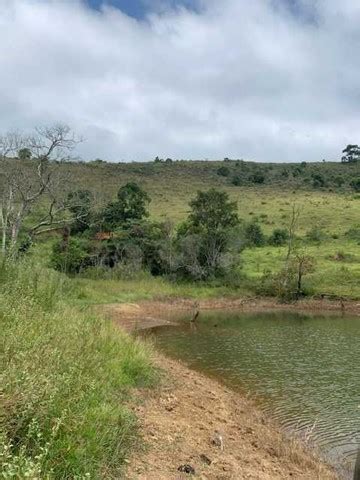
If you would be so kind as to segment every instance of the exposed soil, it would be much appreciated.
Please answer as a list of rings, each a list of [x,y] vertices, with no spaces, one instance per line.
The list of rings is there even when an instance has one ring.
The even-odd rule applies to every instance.
[[[334,471],[310,451],[310,446],[285,436],[278,427],[263,415],[254,403],[245,396],[231,390],[216,381],[190,369],[183,364],[156,353],[154,361],[165,374],[160,388],[155,391],[140,391],[134,410],[140,422],[142,445],[129,460],[125,479],[130,480],[177,480],[189,478],[212,480],[240,480],[245,479],[270,480],[285,479],[328,480],[338,478]],[[236,309],[245,311],[294,310],[311,312],[346,313],[360,315],[360,304],[352,302],[344,304],[326,300],[313,300],[283,305],[267,299],[240,299],[236,300],[222,299],[198,301],[176,299],[171,301],[151,301],[138,304],[115,304],[98,307],[107,315],[128,331],[173,323],[174,314],[188,312],[190,320],[194,312],[209,309]],[[180,472],[180,468],[194,470],[195,474]],[[223,450],[219,442],[219,434],[222,438]]]
[[[295,311],[312,313],[343,314],[360,315],[360,302],[348,301],[338,301],[309,299],[300,301],[295,303],[280,303],[273,299],[259,298],[244,298],[236,299],[220,298],[218,299],[209,299],[198,301],[187,299],[176,299],[144,301],[138,304],[112,304],[102,305],[97,307],[101,312],[119,324],[123,328],[128,331],[140,330],[173,323],[175,315],[188,312],[190,320],[195,311],[210,310],[218,309],[225,310],[236,310],[246,312],[255,312],[281,310],[284,311]]]
[[[139,392],[139,403],[134,410],[140,422],[140,431],[145,445],[130,457],[125,479],[130,480],[177,480],[189,478],[212,480],[239,480],[243,479],[264,480],[290,479],[303,480],[333,480],[337,478],[334,472],[314,456],[299,442],[284,437],[247,398],[232,391],[217,382],[191,370],[182,364],[157,354],[155,358],[156,364],[167,373],[160,389],[154,392]],[[188,465],[194,469],[195,475],[178,472],[179,467]],[[222,436],[223,450],[218,436]]]

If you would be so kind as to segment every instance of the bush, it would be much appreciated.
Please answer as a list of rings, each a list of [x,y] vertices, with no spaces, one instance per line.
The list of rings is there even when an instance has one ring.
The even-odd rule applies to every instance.
[[[64,240],[56,242],[53,246],[50,262],[50,266],[56,270],[64,273],[68,273],[72,274],[77,273],[91,265],[91,245],[88,240],[79,238],[69,238],[65,243]]]
[[[265,237],[260,226],[256,223],[255,222],[248,224],[245,229],[245,239],[248,246],[255,247],[259,247],[264,245],[265,243]]]
[[[360,192],[360,177],[358,178],[357,178],[351,181],[350,184],[351,188],[357,192]]]
[[[306,237],[308,240],[309,241],[315,243],[320,243],[326,240],[326,234],[320,227],[314,226],[306,233]]]
[[[250,181],[256,184],[263,184],[265,181],[265,176],[262,172],[258,171],[259,172],[256,172],[252,175],[249,178]]]
[[[229,168],[225,166],[222,166],[218,168],[217,173],[219,176],[223,176],[226,177],[230,175],[230,170]]]
[[[360,243],[360,225],[354,225],[347,231],[345,235],[351,240],[355,241],[359,243]]]
[[[283,229],[277,228],[272,233],[269,239],[269,244],[275,246],[280,246],[285,245],[289,238],[289,234],[287,230]]]

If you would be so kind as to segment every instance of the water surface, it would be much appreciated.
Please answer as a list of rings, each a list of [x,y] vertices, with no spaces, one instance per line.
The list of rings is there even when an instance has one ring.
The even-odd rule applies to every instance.
[[[216,377],[234,388],[244,389],[257,399],[261,406],[287,430],[295,432],[318,446],[332,463],[348,468],[353,464],[360,438],[360,317],[324,315],[313,315],[283,312],[252,314],[213,311],[202,314],[195,328],[190,326],[188,318],[183,318],[179,325],[154,328],[157,344],[167,354],[186,361],[189,366]]]

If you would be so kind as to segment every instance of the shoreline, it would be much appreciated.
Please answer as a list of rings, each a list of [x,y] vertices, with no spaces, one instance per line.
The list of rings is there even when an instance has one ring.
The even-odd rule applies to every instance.
[[[227,387],[217,381],[191,369],[181,362],[172,359],[156,351],[154,355],[154,363],[164,374],[160,387],[153,391],[138,391],[136,400],[133,410],[138,419],[141,440],[138,447],[127,460],[125,480],[182,480],[188,478],[207,480],[283,480],[291,478],[298,480],[334,480],[339,479],[333,468],[327,465],[310,450],[310,446],[294,438],[289,438],[246,396]],[[183,465],[190,465],[196,471],[193,476],[177,471]],[[217,430],[222,435],[223,447],[213,444],[217,437]]]
[[[174,314],[184,314],[189,313],[190,320],[195,308],[200,312],[205,310],[237,310],[244,313],[274,311],[288,311],[312,314],[319,314],[323,312],[329,315],[351,315],[360,316],[360,302],[350,300],[342,302],[324,299],[320,300],[312,298],[301,300],[295,303],[280,303],[272,298],[230,298],[223,297],[196,301],[192,299],[180,298],[175,298],[155,300],[147,300],[136,303],[117,303],[101,305],[96,305],[95,309],[129,332],[154,328],[154,327],[174,324]]]
[[[325,463],[309,444],[285,434],[278,425],[265,415],[256,403],[243,393],[233,390],[215,379],[193,370],[183,363],[168,357],[155,350],[154,363],[164,375],[161,385],[154,391],[139,391],[133,410],[140,423],[142,447],[129,458],[125,480],[178,480],[189,478],[212,480],[239,480],[243,479],[264,480],[282,480],[292,478],[302,480],[335,480],[340,478],[333,468]],[[129,332],[171,324],[175,313],[183,314],[189,312],[189,319],[194,310],[195,301],[184,299],[166,301],[148,301],[137,304],[113,304],[100,307],[103,313]],[[205,300],[195,303],[198,310],[224,309],[248,312],[271,311],[292,311],[334,314],[344,313],[339,303],[323,300],[307,300],[293,305],[277,303],[271,299],[245,299],[230,300],[225,298]],[[223,452],[211,442],[216,430],[220,431],[226,445]],[[353,302],[345,304],[345,314],[360,315],[360,304]],[[189,465],[196,471],[193,476],[177,471],[183,465]]]

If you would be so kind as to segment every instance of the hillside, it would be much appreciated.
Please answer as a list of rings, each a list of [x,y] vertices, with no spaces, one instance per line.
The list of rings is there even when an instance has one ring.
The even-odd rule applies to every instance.
[[[284,228],[288,225],[292,207],[295,203],[301,210],[297,235],[305,239],[307,251],[316,258],[316,270],[307,278],[313,292],[360,298],[360,257],[358,231],[360,220],[360,195],[349,184],[360,176],[360,164],[323,163],[313,164],[260,164],[237,161],[212,162],[208,161],[173,162],[112,164],[103,162],[79,163],[70,163],[62,165],[71,177],[72,188],[87,188],[94,193],[97,203],[101,205],[113,198],[120,186],[130,181],[136,181],[151,197],[150,212],[152,218],[160,220],[169,219],[175,224],[185,219],[189,209],[188,204],[197,191],[212,188],[225,190],[238,205],[239,217],[246,222],[255,221],[260,225],[266,235],[270,235],[274,228]],[[245,250],[242,255],[243,272],[251,280],[257,281],[268,268],[274,271],[279,269],[284,258],[284,247],[265,246]],[[255,171],[264,177],[263,183],[255,183],[252,177]],[[233,177],[242,175],[243,185],[233,185]],[[353,236],[346,235],[350,229],[354,229]],[[316,184],[320,177],[325,186]]]

